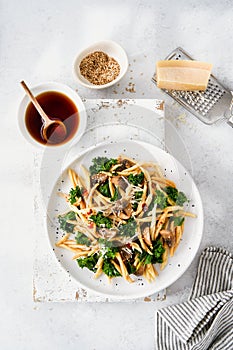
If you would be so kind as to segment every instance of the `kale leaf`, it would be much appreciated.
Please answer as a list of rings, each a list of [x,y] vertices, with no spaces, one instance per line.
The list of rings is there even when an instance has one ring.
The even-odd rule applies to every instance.
[[[103,238],[99,238],[98,241],[104,248],[103,255],[104,260],[102,268],[103,271],[107,276],[112,277],[121,276],[120,273],[119,273],[111,262],[111,260],[115,258],[117,252],[119,251],[118,248],[113,246],[115,244],[114,243]]]
[[[120,198],[120,194],[117,186],[115,189],[114,195],[111,197],[110,201],[111,199],[111,202],[113,202],[119,199]]]
[[[183,192],[179,192],[177,197],[176,204],[180,206],[184,206],[182,205],[189,200],[187,198],[186,196]]]
[[[75,235],[75,239],[77,243],[78,244],[82,244],[88,246],[90,246],[91,242],[89,238],[87,236],[80,232],[77,232],[76,237]]]
[[[182,225],[184,221],[184,217],[174,217],[173,219],[175,228],[177,226],[181,226]]]
[[[104,238],[99,238],[98,240],[99,244],[103,245],[102,246],[110,248],[114,246],[114,243],[113,242],[108,240]]]
[[[138,201],[140,201],[142,197],[143,193],[143,191],[138,191],[134,193],[134,199]]]
[[[94,158],[92,161],[93,164],[89,167],[90,174],[93,175],[98,173],[102,171],[106,171],[107,172],[110,170],[111,166],[116,164],[117,163],[117,159],[109,159],[105,157],[96,157],[98,158]]]
[[[134,236],[136,232],[137,224],[134,218],[129,218],[125,224],[123,224],[119,225],[119,233],[121,236],[132,237]]]
[[[110,170],[112,166],[117,164],[117,159],[112,159],[114,158],[110,159],[104,164],[104,167],[106,172],[110,171]]]
[[[144,179],[144,174],[142,171],[141,173],[133,175],[134,174],[130,174],[128,177],[128,181],[135,186],[138,186],[140,183],[141,185]]]
[[[109,259],[105,259],[103,263],[102,269],[105,274],[110,277],[114,277],[121,276],[121,275],[116,269]]]
[[[186,196],[183,192],[179,192],[177,189],[170,186],[168,186],[164,188],[164,191],[167,193],[168,197],[176,203],[176,205],[183,206],[184,203],[188,201],[187,197]]]
[[[128,260],[126,263],[126,267],[129,274],[134,274],[136,271],[136,267],[132,265]]]
[[[104,216],[102,212],[98,212],[97,215],[92,215],[88,218],[91,220],[95,223],[97,227],[102,227],[100,228],[104,227],[108,229],[110,229],[112,226],[112,221],[111,219]]]
[[[163,262],[162,257],[162,256],[165,251],[164,247],[163,246],[162,241],[159,239],[158,239],[154,242],[153,243],[153,249],[152,251],[154,259],[153,257],[153,263],[161,263]]]
[[[71,233],[73,232],[74,228],[75,225],[67,222],[67,220],[76,220],[76,217],[75,212],[71,211],[70,211],[66,214],[61,216],[61,214],[58,218],[59,224],[60,224],[60,228],[65,231]]]
[[[165,250],[160,239],[156,239],[153,243],[152,255],[148,253],[145,251],[142,252],[139,257],[140,261],[144,263],[142,264],[148,264],[153,263],[151,264],[159,263],[163,263],[162,256],[165,251]]]
[[[162,209],[166,208],[168,206],[167,199],[167,198],[162,191],[158,190],[156,190],[155,193],[156,195],[154,199],[154,203],[157,203],[158,207]]]
[[[94,272],[96,272],[97,268],[95,267],[97,263],[98,259],[98,254],[96,253],[87,257],[77,259],[77,262],[80,267],[83,268],[85,267]]]
[[[138,207],[138,203],[136,202],[135,201],[132,205],[132,209],[135,211],[136,211]]]
[[[178,190],[175,188],[171,186],[168,186],[164,188],[164,190],[167,194],[170,199],[175,202],[176,202],[178,194]]]
[[[118,253],[118,248],[116,247],[112,247],[110,248],[106,248],[106,250],[104,254],[104,256],[105,258],[114,259],[116,255],[117,251]]]
[[[73,204],[78,200],[76,199],[82,196],[82,195],[80,187],[77,185],[76,187],[71,189],[69,193],[69,201],[72,205]]]
[[[119,251],[117,247],[114,246],[114,242],[108,240],[103,238],[99,238],[98,240],[99,244],[103,246],[105,249],[103,254],[104,258],[107,258],[114,259],[117,252]]]
[[[134,198],[135,202],[132,204],[132,208],[135,212],[136,211],[138,207],[138,203],[136,202],[139,202],[141,200],[143,193],[143,191],[138,191],[134,193]]]
[[[99,192],[104,196],[109,198],[110,196],[111,198],[111,195],[108,182],[107,182],[103,184],[101,184],[98,188]]]

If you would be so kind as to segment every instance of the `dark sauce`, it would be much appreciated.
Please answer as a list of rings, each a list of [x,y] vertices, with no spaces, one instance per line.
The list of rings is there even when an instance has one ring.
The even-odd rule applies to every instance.
[[[67,131],[65,138],[61,136],[61,133],[58,127],[51,126],[51,130],[49,130],[49,142],[45,141],[42,135],[43,122],[41,117],[31,102],[29,104],[26,111],[25,118],[26,127],[32,137],[38,142],[44,145],[60,145],[65,143],[72,139],[76,132],[78,128],[79,124],[79,115],[78,110],[76,106],[72,100],[62,93],[54,91],[50,91],[39,94],[36,98],[42,108],[49,117],[51,119],[59,119],[65,124]]]

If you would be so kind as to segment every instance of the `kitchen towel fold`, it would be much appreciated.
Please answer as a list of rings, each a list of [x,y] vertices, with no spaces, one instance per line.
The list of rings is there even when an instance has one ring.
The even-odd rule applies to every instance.
[[[183,303],[163,308],[157,311],[155,316],[156,350],[233,350],[233,256],[223,248],[209,247],[202,252],[200,259],[196,278],[188,301]]]

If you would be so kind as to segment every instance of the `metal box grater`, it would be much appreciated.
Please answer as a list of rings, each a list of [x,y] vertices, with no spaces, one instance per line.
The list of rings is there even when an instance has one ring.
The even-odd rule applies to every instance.
[[[219,120],[226,118],[231,126],[233,126],[232,105],[232,95],[230,91],[226,88],[211,74],[206,91],[191,91],[163,90],[191,113],[201,120],[203,122],[210,125],[215,123]],[[182,48],[178,47],[168,55],[165,59],[168,60],[193,60],[193,58],[185,52]],[[155,83],[157,83],[156,78],[156,72],[151,80]]]

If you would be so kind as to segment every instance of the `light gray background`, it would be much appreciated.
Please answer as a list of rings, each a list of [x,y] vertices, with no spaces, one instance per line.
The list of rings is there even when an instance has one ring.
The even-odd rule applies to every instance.
[[[213,73],[229,87],[233,89],[233,66],[232,61],[233,47],[232,32],[233,6],[232,1],[132,1],[90,1],[70,0],[32,1],[26,0],[16,1],[0,0],[1,35],[0,42],[0,60],[1,174],[1,228],[0,271],[1,277],[0,300],[1,321],[0,330],[0,347],[5,350],[64,349],[102,350],[109,349],[154,349],[154,305],[149,303],[88,304],[62,303],[33,304],[32,298],[33,230],[33,189],[32,184],[33,150],[19,134],[16,117],[18,105],[23,93],[18,82],[23,79],[32,86],[44,81],[54,80],[65,83],[77,90],[83,98],[165,98],[167,105],[167,142],[172,152],[191,170],[202,195],[205,212],[205,229],[201,249],[210,244],[220,245],[232,249],[232,202],[233,130],[224,123],[212,127],[206,126],[177,106],[151,83],[156,60],[163,58],[177,46],[181,46],[197,59],[209,61],[214,64]],[[79,50],[97,40],[112,39],[118,42],[126,49],[131,65],[126,76],[119,86],[102,91],[90,91],[77,85],[72,73],[72,63]],[[161,307],[187,298],[196,270],[198,256],[182,278],[168,289],[168,300]],[[177,131],[186,146],[191,158],[191,164],[176,145],[178,141]],[[126,92],[129,82],[134,82],[136,93]]]

